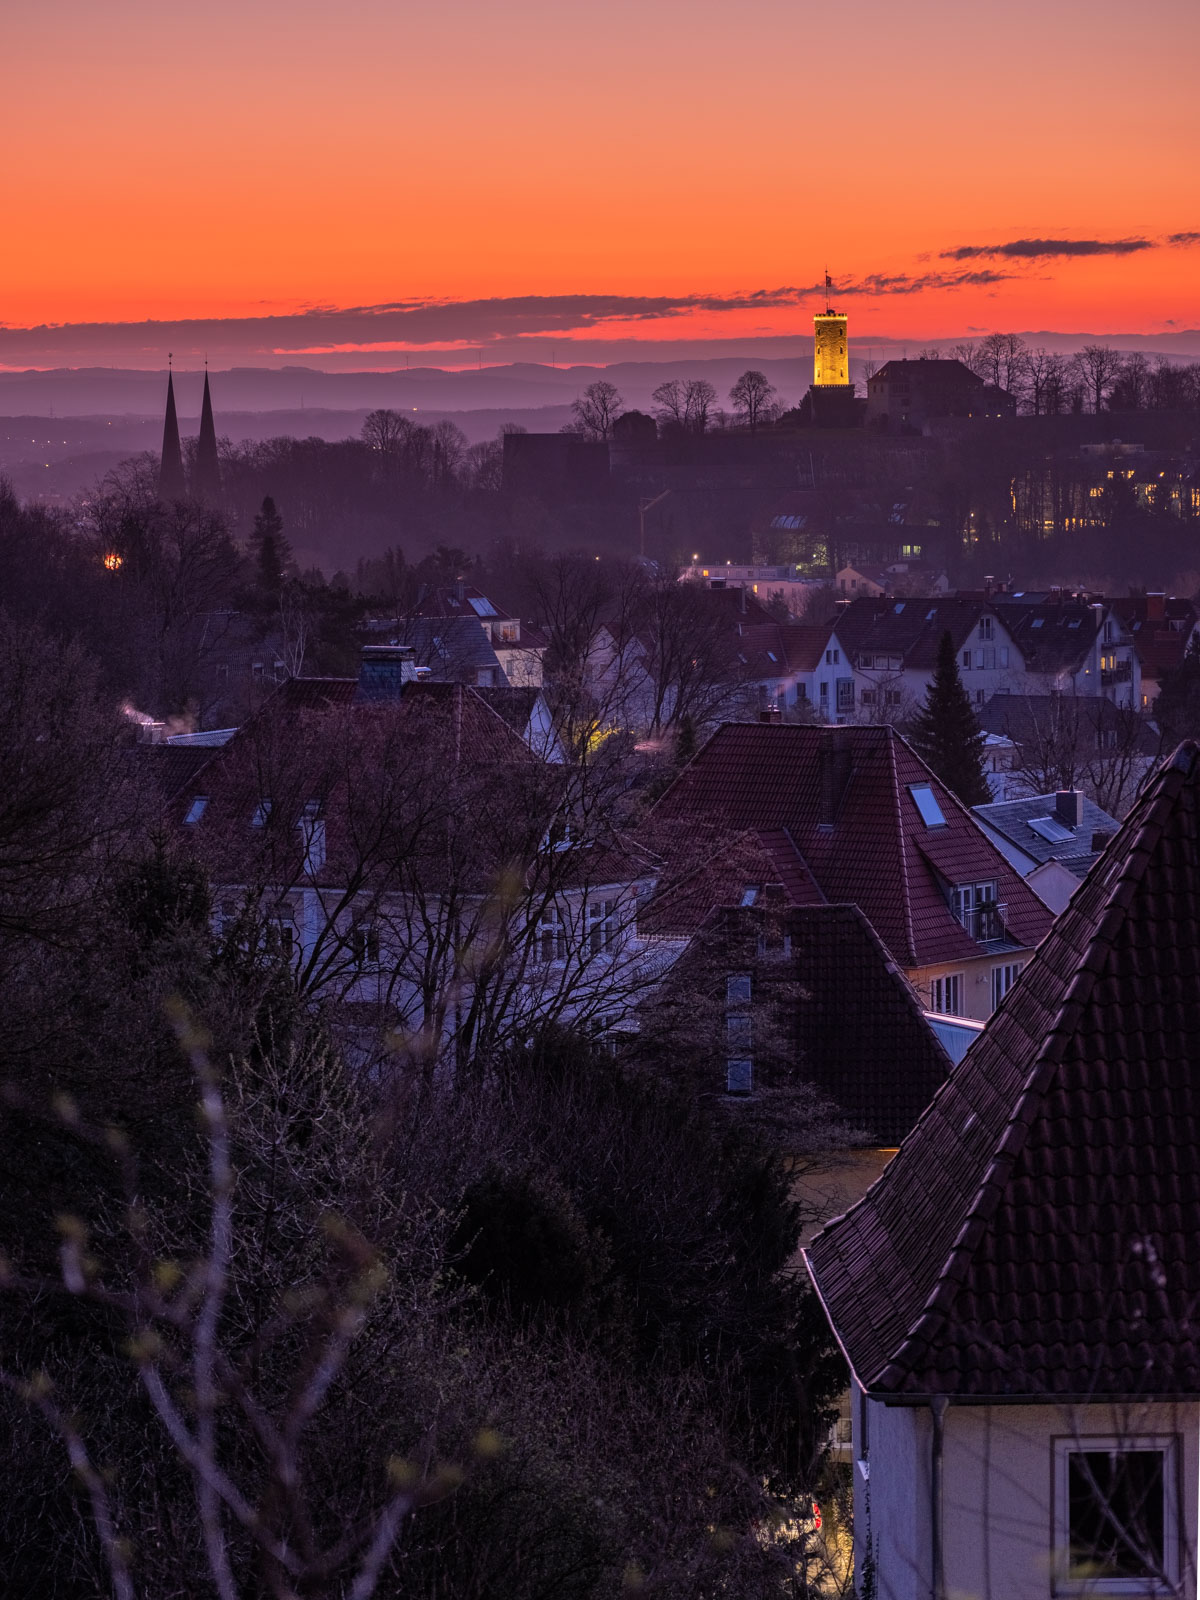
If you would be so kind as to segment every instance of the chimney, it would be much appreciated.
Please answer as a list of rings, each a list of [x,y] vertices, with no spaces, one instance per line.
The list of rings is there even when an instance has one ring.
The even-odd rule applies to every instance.
[[[1111,831],[1094,831],[1092,835],[1091,847],[1092,853],[1098,854],[1103,852],[1114,836]]]
[[[418,676],[414,646],[391,643],[387,645],[367,645],[362,647],[355,702],[379,702],[399,700],[403,685],[416,680]]]
[[[164,740],[165,723],[162,721],[146,720],[138,722],[138,742],[144,744],[162,744]]]
[[[1165,592],[1156,592],[1148,591],[1146,595],[1146,618],[1148,622],[1161,622],[1165,620],[1165,608],[1166,597]]]
[[[835,728],[822,733],[819,751],[820,802],[819,826],[825,829],[832,829],[851,777],[853,768],[852,730],[845,728]]]
[[[985,595],[990,598],[995,588],[996,581],[994,575],[985,575],[983,579]]]
[[[777,703],[773,703],[760,709],[758,719],[761,724],[773,724],[782,722],[782,709]]]
[[[1071,829],[1077,829],[1083,822],[1083,793],[1077,789],[1057,791],[1055,798],[1055,812],[1057,820]]]

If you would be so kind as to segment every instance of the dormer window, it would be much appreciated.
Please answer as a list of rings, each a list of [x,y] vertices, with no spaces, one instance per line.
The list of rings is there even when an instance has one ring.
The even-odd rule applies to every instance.
[[[183,819],[186,825],[192,826],[198,823],[204,814],[209,802],[209,796],[194,796]]]

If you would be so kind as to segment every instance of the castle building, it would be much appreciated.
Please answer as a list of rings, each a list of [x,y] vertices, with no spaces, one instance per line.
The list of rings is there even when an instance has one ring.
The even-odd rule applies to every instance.
[[[826,309],[814,315],[814,381],[801,404],[802,419],[812,426],[831,428],[848,428],[858,426],[860,419],[854,388],[849,375],[848,334],[848,317],[832,306],[833,286],[828,272],[826,278]]]

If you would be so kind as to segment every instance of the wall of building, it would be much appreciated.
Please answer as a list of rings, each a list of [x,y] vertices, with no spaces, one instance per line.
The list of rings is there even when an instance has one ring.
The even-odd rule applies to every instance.
[[[1056,1582],[1055,1559],[1059,1520],[1055,1441],[1083,1444],[1087,1439],[1175,1439],[1178,1474],[1171,1493],[1179,1518],[1173,1533],[1181,1600],[1196,1600],[1199,1404],[1192,1402],[1084,1405],[949,1406],[944,1419],[941,1515],[945,1600],[1050,1600],[1055,1593],[1094,1592]],[[933,1590],[932,1417],[928,1406],[900,1407],[865,1401],[856,1389],[851,1396],[854,1425],[855,1560],[860,1594],[869,1550],[874,1560],[876,1600],[929,1600]],[[1134,1586],[1122,1592],[1146,1595],[1168,1591]]]

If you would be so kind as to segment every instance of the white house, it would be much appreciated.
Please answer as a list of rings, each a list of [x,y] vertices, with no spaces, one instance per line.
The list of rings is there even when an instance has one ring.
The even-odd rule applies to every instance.
[[[867,1196],[820,1234],[805,1254],[810,1274],[853,1373],[854,1531],[859,1590],[881,1600],[1045,1600],[1059,1595],[1196,1596],[1200,1356],[1200,1090],[1194,1022],[1200,1003],[1200,747],[1186,743],[1159,772],[1003,1003]]]

